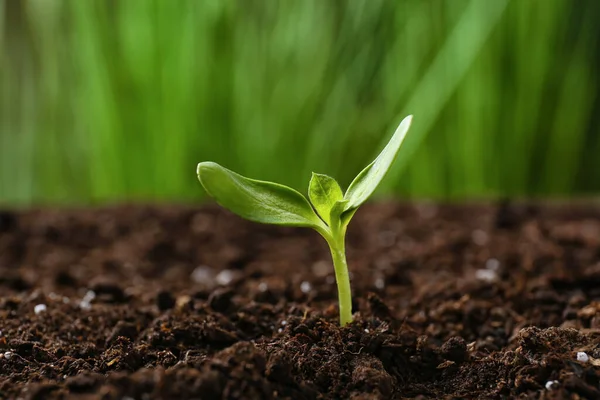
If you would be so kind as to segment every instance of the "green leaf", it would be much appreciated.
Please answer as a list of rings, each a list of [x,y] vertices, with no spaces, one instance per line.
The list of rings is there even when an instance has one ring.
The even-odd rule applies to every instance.
[[[324,224],[315,213],[307,199],[300,193],[288,187],[279,184],[246,178],[213,162],[204,162],[197,165],[198,178],[208,194],[212,197],[222,206],[244,218],[255,222],[287,226],[310,227],[316,229],[324,229]]]
[[[332,231],[337,233],[342,232],[343,235],[350,221],[354,214],[357,209],[355,209],[345,212],[346,204],[347,206],[348,201],[343,199],[336,202],[331,209],[330,214],[331,227]]]
[[[336,202],[343,199],[343,193],[339,185],[335,179],[326,175],[313,173],[309,185],[309,198],[312,204],[325,223],[329,225],[331,221],[330,216],[331,211]]]
[[[356,209],[364,203],[372,194],[385,176],[396,157],[406,134],[410,126],[412,119],[412,115],[403,119],[403,120],[386,146],[374,161],[359,173],[350,185],[343,198],[348,201],[345,206],[345,211]]]

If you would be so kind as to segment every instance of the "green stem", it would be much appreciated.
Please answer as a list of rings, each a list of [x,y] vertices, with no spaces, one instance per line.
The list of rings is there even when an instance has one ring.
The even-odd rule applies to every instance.
[[[329,240],[328,242],[332,256],[334,267],[338,291],[340,319],[340,325],[343,326],[351,322],[352,322],[352,310],[351,291],[348,267],[345,254],[345,240],[343,232],[342,235],[337,235]]]

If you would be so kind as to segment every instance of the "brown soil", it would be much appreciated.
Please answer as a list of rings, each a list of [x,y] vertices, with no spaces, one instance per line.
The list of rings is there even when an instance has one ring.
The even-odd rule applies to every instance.
[[[116,207],[93,210],[0,212],[0,398],[20,399],[290,399],[487,398],[600,399],[600,207],[526,206],[506,203],[498,206],[455,206],[378,204],[365,207],[356,215],[348,235],[348,251],[354,296],[355,323],[342,329],[337,326],[336,291],[329,254],[323,240],[311,230],[254,225],[215,207]]]

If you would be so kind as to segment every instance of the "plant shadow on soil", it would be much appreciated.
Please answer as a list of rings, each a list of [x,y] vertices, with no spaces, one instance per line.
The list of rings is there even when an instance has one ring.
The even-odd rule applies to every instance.
[[[45,399],[306,399],[329,398],[349,399],[538,398],[600,398],[600,207],[503,203],[498,205],[374,204],[360,209],[348,232],[348,257],[352,276],[355,322],[344,329],[337,326],[336,290],[329,253],[323,240],[310,230],[252,224],[216,207],[154,206],[124,206],[82,210],[46,209],[0,213],[0,398]],[[577,352],[586,352],[587,360],[577,357]]]

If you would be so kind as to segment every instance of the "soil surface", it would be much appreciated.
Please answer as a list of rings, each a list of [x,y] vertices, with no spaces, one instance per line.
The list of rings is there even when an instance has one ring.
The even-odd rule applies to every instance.
[[[13,399],[402,399],[484,398],[600,399],[600,206],[498,204],[462,206],[382,203],[363,207],[356,215],[348,233],[348,256],[352,277],[355,323],[339,328],[333,267],[324,241],[314,231],[298,228],[281,228],[249,223],[217,207],[131,206],[81,210],[0,211],[0,398]]]

